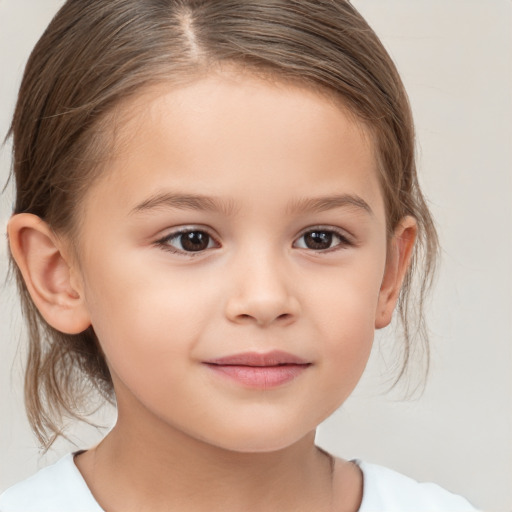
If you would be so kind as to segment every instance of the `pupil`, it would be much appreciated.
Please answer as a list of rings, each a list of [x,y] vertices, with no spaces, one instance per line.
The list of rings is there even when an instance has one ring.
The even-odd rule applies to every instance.
[[[198,232],[189,232],[181,235],[181,243],[183,248],[188,251],[199,251],[204,250],[208,247],[209,241],[209,237],[206,233]]]
[[[318,232],[314,231],[305,235],[305,242],[307,247],[311,249],[326,249],[330,247],[332,243],[332,233],[322,231]]]

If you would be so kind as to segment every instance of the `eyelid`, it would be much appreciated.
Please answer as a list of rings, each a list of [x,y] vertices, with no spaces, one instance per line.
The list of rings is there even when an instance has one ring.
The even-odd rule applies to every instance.
[[[156,246],[171,253],[186,257],[191,258],[203,255],[212,249],[221,247],[222,245],[218,240],[217,236],[213,234],[211,228],[201,225],[186,225],[175,228],[153,242]],[[324,254],[355,246],[356,243],[352,235],[342,228],[330,225],[313,225],[303,229],[293,241],[292,247],[294,247],[298,240],[308,233],[315,231],[331,232],[340,239],[340,242],[334,246],[326,249],[313,249],[300,247],[299,249],[303,249],[320,254]],[[169,241],[183,234],[189,233],[194,231],[205,232],[217,246],[198,251],[187,251],[181,250],[171,245]]]
[[[194,232],[202,232],[208,235],[211,239],[216,244],[217,248],[222,247],[217,236],[213,234],[211,229],[202,225],[187,225],[175,228],[153,242],[153,244],[160,248],[173,254],[190,258],[202,255],[214,248],[209,248],[198,251],[185,251],[178,249],[170,244],[169,241],[183,234]]]
[[[326,225],[314,225],[303,229],[295,239],[293,245],[301,238],[308,233],[315,231],[331,232],[340,238],[341,242],[333,247],[326,249],[311,249],[307,248],[308,251],[312,251],[319,254],[332,252],[338,250],[349,247],[352,247],[356,245],[356,243],[352,235],[351,235],[345,230],[338,227]]]

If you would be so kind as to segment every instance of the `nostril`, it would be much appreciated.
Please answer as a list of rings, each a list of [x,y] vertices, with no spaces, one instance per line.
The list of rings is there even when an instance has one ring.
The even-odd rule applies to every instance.
[[[266,319],[262,319],[260,315],[242,314],[238,314],[238,320],[241,321],[255,320],[258,324],[259,323],[265,324],[272,320]],[[285,322],[292,318],[294,316],[288,313],[284,313],[279,315],[273,319],[274,321]]]
[[[275,321],[282,326],[287,325],[295,320],[300,310],[299,304],[294,298],[282,297],[271,297],[265,296],[261,297],[248,296],[231,297],[226,304],[225,311],[227,317],[231,322],[250,323],[254,322],[259,325],[268,325]]]

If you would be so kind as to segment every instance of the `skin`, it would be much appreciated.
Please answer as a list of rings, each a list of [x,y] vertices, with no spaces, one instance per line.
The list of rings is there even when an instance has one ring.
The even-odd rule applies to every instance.
[[[329,458],[314,447],[315,428],[344,402],[356,385],[368,360],[375,329],[389,324],[417,231],[414,219],[404,218],[390,239],[387,235],[385,211],[370,137],[339,105],[317,92],[298,86],[280,84],[224,70],[178,88],[167,84],[145,92],[122,108],[130,114],[118,129],[123,145],[83,200],[77,257],[68,240],[57,237],[42,221],[28,214],[15,215],[8,226],[11,248],[37,306],[50,324],[65,332],[78,332],[93,324],[111,371],[120,414],[116,426],[100,445],[74,459],[99,504],[108,511],[167,510],[171,502],[176,510],[281,510],[358,510],[363,478],[355,465],[338,459],[332,473]],[[203,362],[243,352],[265,353],[274,350],[287,351],[310,364],[297,377],[280,386],[253,389],[220,375]],[[176,230],[201,231],[208,242],[205,250],[187,252]],[[306,234],[316,229],[330,242],[313,249]],[[189,198],[193,194],[215,199],[205,205]]]

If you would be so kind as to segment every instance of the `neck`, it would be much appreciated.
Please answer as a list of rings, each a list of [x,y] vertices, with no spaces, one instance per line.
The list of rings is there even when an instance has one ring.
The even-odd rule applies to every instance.
[[[243,453],[223,449],[190,437],[168,425],[147,425],[126,421],[120,410],[118,423],[99,446],[77,458],[76,462],[98,503],[108,512],[139,510],[168,510],[170,502],[176,510],[222,512],[246,510],[252,512],[275,510],[286,511],[329,510],[332,496],[332,459],[314,446],[314,430],[292,445],[276,451],[260,453]]]

